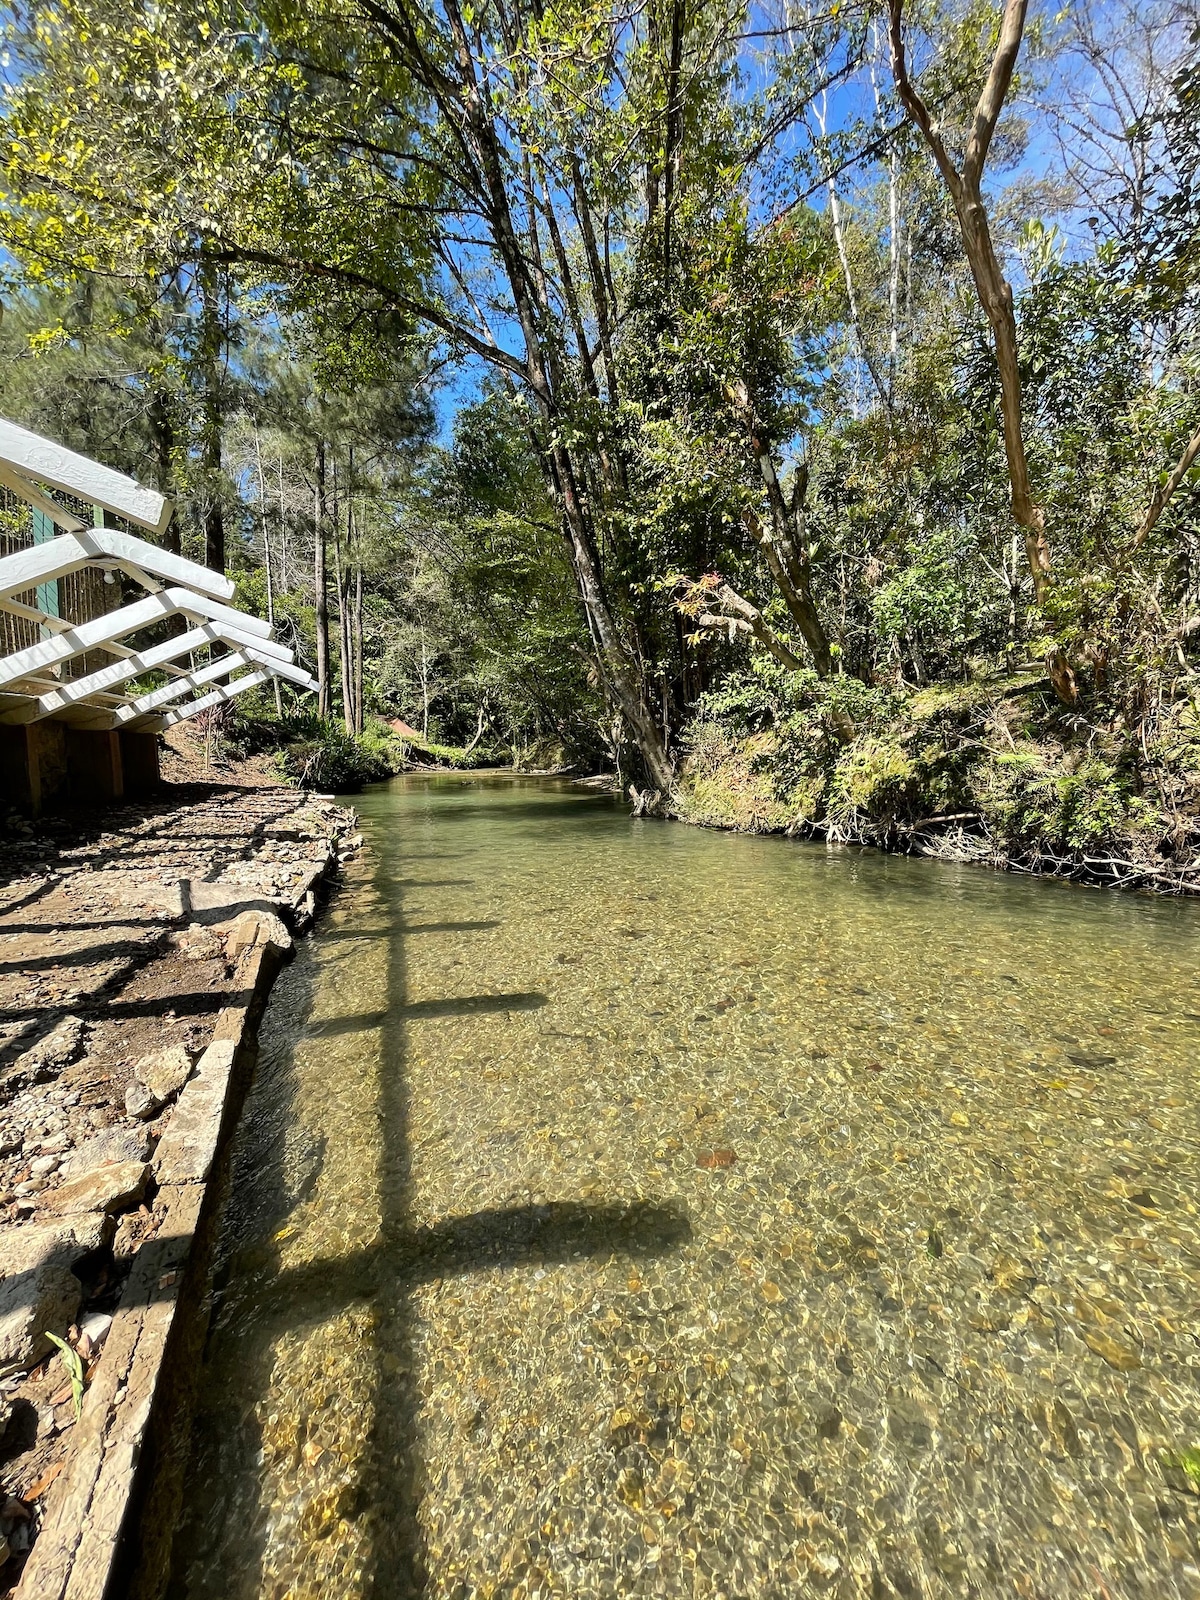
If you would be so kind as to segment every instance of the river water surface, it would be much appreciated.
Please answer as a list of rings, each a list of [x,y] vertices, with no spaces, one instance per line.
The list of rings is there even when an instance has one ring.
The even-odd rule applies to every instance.
[[[673,1597],[1200,1596],[1200,1220],[1197,1205],[1200,906],[1092,892],[935,864],[631,820],[620,803],[548,779],[400,778],[358,799],[368,846],[322,925],[275,988],[244,1126],[172,1589],[174,1600]]]

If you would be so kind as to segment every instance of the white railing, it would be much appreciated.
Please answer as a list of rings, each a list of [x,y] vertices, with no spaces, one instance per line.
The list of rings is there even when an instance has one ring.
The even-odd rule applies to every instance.
[[[0,657],[0,723],[19,724],[54,718],[90,728],[160,728],[208,710],[278,676],[308,691],[318,686],[289,650],[273,639],[271,625],[228,604],[236,589],[229,578],[137,537],[111,528],[88,528],[46,490],[61,489],[159,534],[169,525],[173,507],[163,496],[108,468],[0,419],[0,482],[63,530],[55,537],[0,558],[0,610],[38,626],[38,640]],[[48,586],[87,567],[123,573],[147,591],[143,598],[83,622],[64,622],[49,606],[29,603],[30,593],[41,599]],[[99,649],[114,660],[74,679],[61,676],[64,665]],[[175,616],[194,625],[161,643],[139,642],[138,635]],[[137,688],[136,679],[155,671],[166,673],[171,681],[155,689]]]

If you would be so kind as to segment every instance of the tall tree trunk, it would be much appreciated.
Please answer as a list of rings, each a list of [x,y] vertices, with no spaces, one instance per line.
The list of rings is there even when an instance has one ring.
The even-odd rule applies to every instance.
[[[265,482],[258,425],[254,425],[255,454],[259,491],[260,524],[263,549],[264,570],[266,582],[266,606],[268,623],[274,628],[274,607],[271,550],[269,535]],[[281,691],[279,678],[272,673],[272,680],[277,716],[282,717]]]
[[[286,594],[290,587],[290,576],[286,518],[284,500],[283,454],[281,448],[277,462],[277,485],[279,574],[281,586]]]
[[[813,665],[821,678],[830,676],[834,667],[831,644],[811,591],[811,567],[803,525],[804,513],[803,480],[798,478],[790,507],[785,498],[748,385],[740,379],[728,392],[742,422],[768,498],[771,527],[767,528],[749,506],[743,514],[743,525],[765,557],[776,584],[812,656]]]
[[[178,304],[178,288],[173,278],[159,284],[159,292],[147,318],[149,335],[160,361],[160,367],[152,382],[148,418],[153,443],[156,486],[161,494],[171,498],[175,487],[174,454],[178,440],[173,396],[165,374],[170,325],[170,309]],[[163,537],[164,548],[175,554],[181,554],[181,524],[173,517]]]
[[[220,274],[215,264],[202,260],[196,273],[200,299],[200,366],[202,387],[201,404],[200,456],[204,477],[204,497],[203,524],[206,566],[218,572],[225,571],[225,531],[221,489],[225,330],[222,316]]]
[[[871,355],[864,333],[845,237],[840,198],[834,175],[831,168],[826,178],[830,221],[847,296],[847,307],[860,357],[867,370],[877,394],[884,406],[890,408],[889,395]],[[823,94],[818,100],[814,100],[813,109],[823,144],[826,137],[826,98]],[[827,168],[829,164],[823,154],[822,159]],[[856,407],[858,386],[856,381]]]
[[[893,148],[889,158],[889,396],[894,392],[898,366],[899,344],[899,297],[901,252],[899,190],[899,153]]]
[[[363,575],[361,560],[356,558],[355,567],[355,585],[353,625],[354,681],[355,732],[362,735],[365,723],[363,697]]]
[[[316,467],[314,491],[314,584],[316,639],[316,672],[318,683],[318,714],[324,720],[330,716],[328,599],[326,570],[327,518],[326,447],[322,439],[316,445]]]
[[[352,735],[355,731],[355,721],[353,699],[353,679],[349,589],[349,571],[348,560],[344,562],[342,558],[342,543],[340,531],[335,532],[334,549],[335,571],[335,586],[338,598],[339,644],[339,660],[343,715],[346,732]]]
[[[545,441],[540,454],[561,512],[576,579],[596,650],[599,668],[635,739],[650,780],[661,793],[670,793],[674,771],[648,700],[644,678],[625,643],[605,592],[590,510],[581,503],[578,486],[581,479],[562,437],[569,419],[569,386],[559,375],[555,341],[541,325],[534,274],[514,224],[507,183],[507,154],[497,126],[488,78],[478,74],[473,46],[457,0],[443,0],[457,75],[452,92],[441,86],[447,82],[443,68],[434,68],[433,92],[471,150],[484,194],[491,243],[507,279],[524,348],[523,374],[538,413]],[[586,245],[594,291],[601,285],[597,298],[598,321],[607,305],[602,276],[593,264],[597,252],[578,157],[571,162],[575,203]],[[614,370],[605,349],[606,375],[613,393]],[[607,336],[601,320],[601,345]]]
[[[421,629],[421,667],[420,671],[422,695],[422,735],[423,741],[428,742],[429,714],[429,690],[427,645],[425,628],[423,623]]]
[[[596,317],[600,345],[604,360],[606,388],[610,410],[615,410],[618,400],[618,392],[613,333],[614,307],[593,224],[582,164],[576,154],[571,159],[573,206],[583,242]]]
[[[663,278],[666,283],[670,280],[673,212],[682,156],[683,136],[683,110],[681,84],[681,74],[686,17],[685,0],[672,0],[667,71],[667,85],[663,172],[664,219],[663,224]]]
[[[148,410],[148,419],[155,450],[155,474],[159,492],[170,498],[173,488],[173,454],[175,443],[175,433],[169,394],[164,384],[160,382],[153,387]],[[181,554],[181,532],[178,517],[173,517],[163,536],[163,547],[175,555]]]

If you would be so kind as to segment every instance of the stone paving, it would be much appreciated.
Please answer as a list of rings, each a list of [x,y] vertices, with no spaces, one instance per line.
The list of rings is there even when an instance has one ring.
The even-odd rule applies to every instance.
[[[265,925],[280,944],[311,921],[316,884],[339,852],[348,853],[353,815],[326,800],[290,790],[192,785],[172,788],[145,805],[30,823],[15,814],[0,823],[0,1489],[0,1595],[16,1581],[76,1423],[78,1382],[90,1383],[131,1261],[157,1227],[155,1151],[229,992],[237,958]]]

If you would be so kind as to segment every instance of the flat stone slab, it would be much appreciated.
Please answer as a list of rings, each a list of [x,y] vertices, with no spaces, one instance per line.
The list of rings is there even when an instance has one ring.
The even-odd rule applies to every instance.
[[[204,1182],[207,1177],[217,1150],[221,1128],[221,1114],[237,1046],[233,1039],[214,1040],[201,1057],[194,1075],[181,1097],[156,1153],[154,1165],[159,1185],[173,1185]]]
[[[151,1141],[149,1131],[142,1127],[116,1125],[100,1131],[84,1142],[65,1163],[62,1174],[67,1178],[75,1178],[111,1163],[145,1162],[150,1153]]]
[[[144,1161],[125,1161],[105,1164],[70,1179],[46,1195],[43,1202],[43,1210],[51,1214],[64,1215],[92,1212],[112,1213],[126,1209],[141,1199],[150,1175],[150,1165]]]

